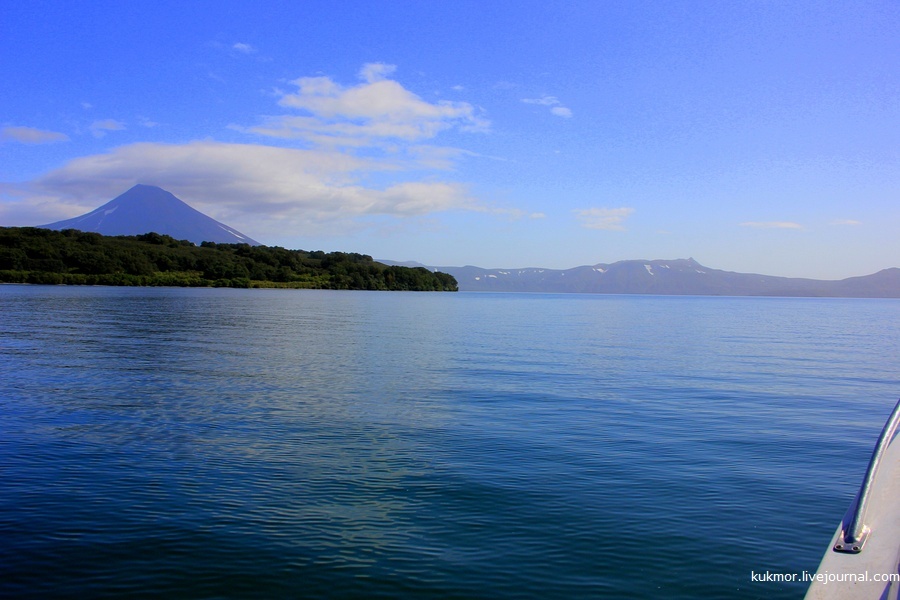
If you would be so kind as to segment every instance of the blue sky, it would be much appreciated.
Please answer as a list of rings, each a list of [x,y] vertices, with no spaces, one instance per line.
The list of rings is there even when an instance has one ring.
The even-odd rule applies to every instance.
[[[139,182],[161,186],[200,210],[271,246],[363,252],[379,258],[452,266],[564,268],[626,259],[693,258],[711,268],[835,280],[900,265],[900,3],[894,2],[465,1],[220,2],[6,2],[0,22],[0,226],[46,224],[90,211]]]

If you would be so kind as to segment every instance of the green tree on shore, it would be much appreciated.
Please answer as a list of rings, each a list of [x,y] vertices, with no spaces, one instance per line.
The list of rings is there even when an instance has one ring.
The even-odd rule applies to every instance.
[[[71,229],[60,231],[37,228],[0,228],[0,283],[19,283],[83,285],[265,287],[372,290],[457,291],[457,281],[446,273],[433,273],[424,268],[388,266],[374,261],[371,256],[355,253],[291,250],[275,247],[205,242],[198,247],[190,242],[152,232],[136,236],[108,236]]]

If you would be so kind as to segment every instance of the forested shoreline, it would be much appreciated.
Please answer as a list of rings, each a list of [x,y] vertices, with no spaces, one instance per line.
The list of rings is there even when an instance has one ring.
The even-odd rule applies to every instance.
[[[204,241],[199,247],[190,242],[155,233],[132,236],[110,236],[70,229],[59,231],[29,227],[0,227],[0,283],[137,286],[340,289],[409,291],[458,291],[457,281],[451,275],[426,269],[384,265],[373,260],[371,256],[355,253],[291,250],[275,246],[252,246],[248,244],[219,244]]]

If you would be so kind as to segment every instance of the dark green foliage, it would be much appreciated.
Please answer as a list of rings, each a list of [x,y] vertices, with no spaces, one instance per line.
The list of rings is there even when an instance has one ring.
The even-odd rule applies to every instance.
[[[43,284],[220,287],[271,287],[337,289],[429,291],[457,291],[457,281],[446,273],[433,273],[424,268],[390,267],[374,261],[371,256],[354,253],[290,250],[274,247],[205,242],[200,246],[153,232],[137,236],[107,236],[70,229],[59,231],[36,228],[0,228],[0,283],[30,283]]]

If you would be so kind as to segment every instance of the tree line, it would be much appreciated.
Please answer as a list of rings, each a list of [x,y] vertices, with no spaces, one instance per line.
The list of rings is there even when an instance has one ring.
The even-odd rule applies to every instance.
[[[355,253],[291,250],[275,246],[252,246],[248,244],[222,244],[203,242],[200,246],[162,234],[150,233],[134,236],[110,236],[70,229],[59,231],[28,227],[0,227],[0,283],[206,287],[268,287],[334,289],[426,291],[458,291],[457,281],[451,275],[418,267],[388,266],[374,261],[371,256]]]

